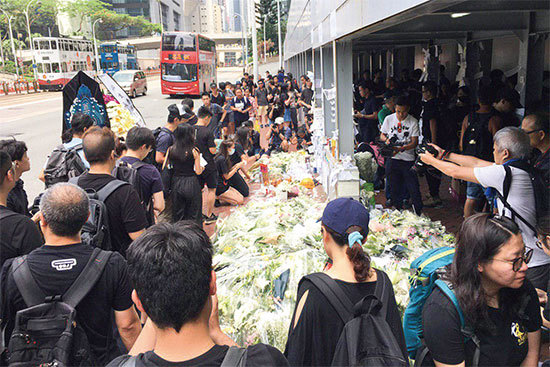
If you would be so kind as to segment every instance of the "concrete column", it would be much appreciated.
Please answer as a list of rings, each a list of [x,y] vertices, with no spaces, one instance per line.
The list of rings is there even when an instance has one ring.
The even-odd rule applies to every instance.
[[[394,49],[390,49],[386,51],[386,78],[393,77],[394,75]]]
[[[322,78],[322,53],[321,48],[313,49],[313,67],[314,77],[313,86],[315,93],[315,107],[322,107],[322,90],[321,86]]]
[[[518,82],[516,88],[520,94],[520,102],[525,107],[529,107],[529,105],[541,99],[542,95],[542,86],[544,66],[544,54],[545,48],[543,36],[538,34],[532,34],[535,27],[535,13],[531,13],[526,15],[529,19],[528,24],[528,29],[520,31],[517,35],[520,39],[520,44],[518,66],[519,66],[518,75]]]
[[[334,80],[333,57],[333,45],[331,43],[322,47],[322,87],[323,91],[322,100],[322,104],[324,112],[325,132],[326,136],[331,136],[333,130],[336,128],[335,121],[334,101],[331,102],[327,97],[325,91],[334,88],[335,84]]]
[[[435,83],[439,84],[439,54],[438,45],[433,45],[431,41],[430,43],[429,50],[430,54],[430,58],[428,64],[427,70],[428,74],[428,80],[434,81]]]
[[[354,135],[352,111],[353,111],[353,95],[352,84],[353,86],[352,73],[353,67],[352,46],[352,42],[334,41],[335,50],[334,54],[334,58],[336,81],[336,127],[338,130],[338,145],[340,155],[345,154],[352,155],[354,148]]]

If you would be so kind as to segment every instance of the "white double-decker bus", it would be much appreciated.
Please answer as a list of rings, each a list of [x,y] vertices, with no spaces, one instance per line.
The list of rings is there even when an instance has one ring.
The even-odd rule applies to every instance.
[[[91,77],[95,76],[95,65],[92,41],[68,38],[50,37],[38,37],[33,40],[34,44],[39,88],[43,90],[61,90],[76,74],[80,70],[84,71]]]

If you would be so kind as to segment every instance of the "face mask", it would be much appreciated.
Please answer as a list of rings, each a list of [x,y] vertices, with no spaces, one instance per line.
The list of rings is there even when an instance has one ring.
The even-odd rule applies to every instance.
[[[228,154],[231,155],[233,155],[235,153],[235,149],[234,148],[229,150],[228,149]]]

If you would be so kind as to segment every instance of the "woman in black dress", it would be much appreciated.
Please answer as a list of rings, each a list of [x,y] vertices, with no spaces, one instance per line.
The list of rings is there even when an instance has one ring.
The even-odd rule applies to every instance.
[[[244,202],[244,197],[239,191],[230,186],[229,180],[244,166],[244,162],[241,161],[235,164],[231,160],[231,156],[236,153],[235,150],[235,145],[234,141],[229,139],[221,142],[218,153],[215,158],[215,162],[218,172],[218,184],[216,190],[216,196],[219,201],[227,203],[231,205],[242,205]]]
[[[165,164],[172,164],[174,171],[172,181],[171,199],[172,201],[172,220],[175,222],[182,220],[195,220],[202,224],[202,200],[201,187],[199,183],[198,177],[204,169],[200,163],[200,153],[195,144],[195,138],[194,129],[191,125],[185,124],[181,124],[176,129],[174,133],[175,140],[173,146],[169,148]]]

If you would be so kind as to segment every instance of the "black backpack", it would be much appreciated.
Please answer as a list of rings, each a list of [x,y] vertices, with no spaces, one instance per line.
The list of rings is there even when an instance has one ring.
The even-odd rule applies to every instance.
[[[162,132],[163,133],[173,135],[173,134],[170,130],[165,127],[156,127],[152,132],[155,139],[155,146],[143,160],[143,162],[154,165],[159,171],[160,173],[162,166],[162,164],[158,164],[156,161],[156,143],[158,139]]]
[[[502,202],[505,208],[511,212],[511,219],[515,221],[517,217],[522,222],[536,234],[536,223],[531,223],[529,222],[514,210],[507,200],[509,193],[513,176],[511,166],[522,170],[528,173],[532,184],[534,195],[536,210],[536,218],[537,220],[547,214],[550,208],[550,194],[547,188],[543,171],[536,168],[528,162],[524,160],[517,160],[504,165],[505,175],[502,194],[495,190],[497,196]]]
[[[154,219],[154,211],[152,199],[152,195],[146,203],[142,180],[138,172],[140,168],[148,164],[139,160],[131,164],[128,163],[122,160],[118,160],[115,167],[112,172],[112,175],[119,180],[127,182],[132,185],[138,194],[141,202],[145,210],[149,224],[152,224]]]
[[[239,347],[231,346],[225,356],[220,366],[221,367],[245,367],[246,365],[248,349]],[[138,360],[138,356],[129,356],[128,358],[121,361],[118,365],[118,367],[140,367],[145,366]]]
[[[332,366],[409,366],[408,362],[404,357],[398,342],[386,320],[387,308],[389,301],[391,283],[386,274],[377,270],[377,280],[374,294],[368,295],[354,305],[335,280],[324,273],[314,273],[303,278],[311,281],[328,300],[334,308],[345,325],[340,335],[332,361]]]
[[[98,365],[91,351],[86,334],[76,319],[76,312],[75,308],[90,291],[98,281],[112,253],[95,248],[85,267],[75,281],[63,295],[46,296],[36,282],[30,270],[26,256],[15,258],[12,264],[11,270],[15,283],[28,308],[18,311],[16,315],[15,326],[10,339],[7,353],[9,366],[18,367],[53,366],[63,367],[68,366],[91,366]]]
[[[47,188],[58,182],[68,182],[71,178],[79,176],[86,171],[86,167],[77,151],[82,149],[82,144],[79,144],[69,149],[68,149],[63,145],[56,147],[51,154],[46,164],[44,171],[45,183]]]
[[[468,125],[465,131],[462,142],[463,154],[476,157],[482,159],[492,161],[493,139],[491,132],[489,130],[489,120],[494,116],[494,111],[486,114],[480,114],[476,112],[471,112],[468,116]]]
[[[85,189],[88,195],[90,215],[87,221],[84,225],[81,232],[82,242],[101,249],[111,251],[112,247],[109,224],[108,213],[105,201],[115,190],[124,185],[128,185],[129,183],[119,180],[113,180],[97,191],[89,189]],[[78,177],[74,177],[69,180],[69,182],[78,186]]]

